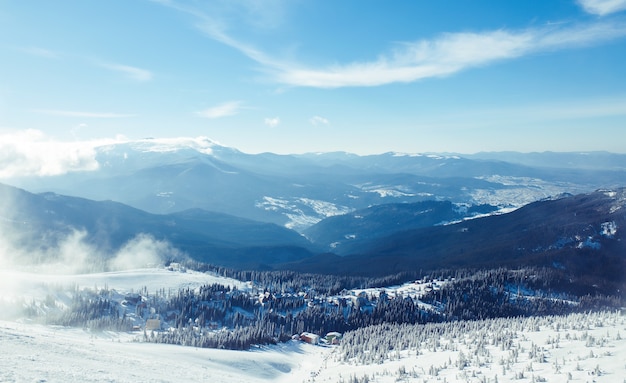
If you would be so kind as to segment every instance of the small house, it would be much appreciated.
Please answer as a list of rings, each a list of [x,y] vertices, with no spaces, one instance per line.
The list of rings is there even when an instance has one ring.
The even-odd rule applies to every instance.
[[[327,342],[328,343],[334,345],[338,345],[340,342],[342,338],[342,334],[338,332],[329,332],[326,336],[325,338]]]
[[[318,335],[307,332],[305,332],[300,335],[300,340],[310,344],[314,344],[315,345],[319,344],[320,336]]]

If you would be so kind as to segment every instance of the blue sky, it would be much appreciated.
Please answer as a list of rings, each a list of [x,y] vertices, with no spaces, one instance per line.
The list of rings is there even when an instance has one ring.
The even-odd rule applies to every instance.
[[[156,137],[205,136],[248,153],[266,152],[289,153],[344,151],[365,154],[393,151],[403,152],[556,151],[626,151],[626,0],[397,1],[241,0],[208,1],[148,0],[28,0],[1,0],[0,5],[0,138],[15,147],[33,141],[63,144]]]

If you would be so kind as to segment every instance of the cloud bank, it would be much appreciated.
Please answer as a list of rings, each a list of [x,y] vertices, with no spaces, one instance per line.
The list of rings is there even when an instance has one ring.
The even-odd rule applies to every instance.
[[[72,171],[91,171],[99,169],[99,165],[96,160],[95,143],[89,144],[82,142],[58,142],[47,139],[41,131],[35,130],[26,130],[9,133],[0,134],[0,179],[7,178],[31,176],[51,176],[65,174]]]
[[[139,151],[150,152],[172,152],[185,148],[189,148],[208,155],[212,154],[215,147],[221,144],[207,137],[188,137],[152,138],[137,140],[131,140],[123,136],[82,141],[59,141],[48,137],[41,131],[33,129],[0,133],[0,181],[13,178],[40,176],[53,176],[62,175],[73,172],[95,171],[100,169],[100,164],[96,158],[99,151],[106,151],[111,149],[114,144],[130,144]]]

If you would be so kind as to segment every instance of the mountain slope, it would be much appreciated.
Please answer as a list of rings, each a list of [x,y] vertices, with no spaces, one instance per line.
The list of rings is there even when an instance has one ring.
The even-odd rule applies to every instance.
[[[158,240],[164,240],[196,259],[231,266],[284,262],[310,256],[310,243],[298,233],[274,224],[253,221],[224,214],[195,209],[166,215],[151,214],[116,202],[108,201],[98,202],[81,198],[64,196],[53,193],[33,194],[23,190],[0,184],[0,197],[4,203],[0,207],[1,225],[4,237],[20,238],[15,245],[30,250],[59,246],[74,230],[85,231],[85,241],[103,253],[111,255],[127,242],[140,234],[148,234]]]
[[[597,278],[599,284],[608,281],[623,283],[626,272],[626,244],[623,237],[623,229],[626,225],[626,188],[613,191],[600,191],[533,203],[507,214],[469,220],[452,225],[431,227],[404,231],[363,244],[354,255],[343,257],[325,256],[286,266],[292,269],[343,274],[385,275],[410,270],[446,268],[490,268],[502,266],[514,267],[524,265],[553,267],[565,270],[572,275],[584,278]]]
[[[540,159],[553,157],[521,154],[489,158],[453,155],[413,155],[390,153],[363,156],[347,153],[316,153],[298,155],[248,154],[218,144],[204,137],[168,139],[148,139],[101,146],[94,149],[98,169],[47,177],[16,178],[4,181],[13,185],[38,192],[48,191],[97,200],[113,200],[156,214],[167,214],[193,208],[198,208],[286,226],[301,232],[323,219],[380,204],[413,203],[428,200],[448,200],[459,204],[509,206],[517,207],[544,198],[566,192],[574,194],[621,186],[626,174],[625,156],[610,156],[594,162],[593,168],[571,167],[568,162],[581,163],[583,155],[558,157],[552,168],[537,165]]]
[[[337,254],[347,254],[354,251],[373,239],[389,236],[395,232],[443,224],[447,222],[459,220],[479,214],[493,213],[497,208],[489,205],[475,206],[467,206],[454,204],[448,201],[424,201],[413,203],[376,205],[369,208],[327,218],[307,229],[303,232],[309,240]]]

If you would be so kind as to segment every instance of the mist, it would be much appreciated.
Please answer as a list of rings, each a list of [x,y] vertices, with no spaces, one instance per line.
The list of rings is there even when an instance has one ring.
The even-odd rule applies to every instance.
[[[169,242],[157,239],[149,234],[140,232],[132,237],[126,237],[125,242],[109,243],[113,234],[107,230],[115,224],[97,225],[98,232],[91,232],[84,228],[66,223],[65,215],[73,212],[58,211],[46,203],[50,197],[54,200],[55,196],[35,196],[20,189],[0,184],[0,270],[17,270],[49,274],[77,274],[134,269],[160,265],[169,260],[177,260],[187,257],[184,253],[173,247]]]
[[[0,235],[0,269],[9,270],[17,270],[48,274],[79,274],[99,272],[128,270],[162,265],[169,260],[179,260],[186,257],[184,253],[173,247],[168,241],[158,240],[148,234],[142,233],[137,235],[128,241],[118,250],[112,253],[107,253],[87,241],[88,234],[86,230],[71,228],[70,233],[58,239],[56,245],[45,247],[34,246],[30,241],[29,236],[23,233],[7,231],[5,224]]]
[[[61,237],[54,246],[42,247],[29,243],[30,236],[3,222],[0,233],[0,319],[16,319],[34,315],[43,317],[51,312],[58,312],[68,306],[78,289],[99,287],[92,285],[90,281],[100,280],[103,272],[119,272],[138,269],[160,267],[170,260],[181,260],[187,256],[166,241],[158,240],[148,234],[139,234],[128,241],[118,250],[111,253],[103,251],[93,244],[88,242],[88,231],[72,228],[69,232]]]

